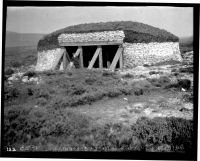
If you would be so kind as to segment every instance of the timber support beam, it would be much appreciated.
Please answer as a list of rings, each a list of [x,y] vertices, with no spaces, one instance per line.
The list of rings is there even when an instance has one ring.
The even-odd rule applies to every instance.
[[[102,49],[101,46],[98,46],[95,52],[95,54],[93,55],[92,60],[90,62],[88,67],[88,69],[91,69],[93,66],[98,56],[99,56],[99,66],[102,66]],[[100,56],[99,55],[100,55]]]
[[[117,51],[111,64],[110,67],[111,70],[115,70],[116,66],[118,61],[120,60],[120,65],[121,63],[120,68],[122,65],[122,53],[123,49],[121,45],[120,45]]]

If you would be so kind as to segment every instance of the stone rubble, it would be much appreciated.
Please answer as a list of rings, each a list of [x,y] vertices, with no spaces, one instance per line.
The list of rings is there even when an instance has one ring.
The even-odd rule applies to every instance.
[[[38,83],[42,82],[41,78],[35,77],[28,78],[28,76],[22,76],[25,74],[22,72],[19,72],[12,74],[12,76],[8,78],[8,84],[12,85],[14,83],[12,82],[19,81],[20,81],[24,83],[33,82],[37,83],[35,84],[40,84]]]

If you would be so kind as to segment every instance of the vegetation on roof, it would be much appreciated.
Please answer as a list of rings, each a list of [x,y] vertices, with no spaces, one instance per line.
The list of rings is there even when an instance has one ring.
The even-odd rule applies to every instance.
[[[171,42],[169,41],[175,42],[179,40],[178,37],[165,30],[153,27],[149,25],[141,23],[128,21],[117,21],[113,22],[103,22],[97,23],[81,24],[67,27],[56,31],[44,36],[43,38],[39,40],[37,49],[40,51],[44,50],[53,49],[59,47],[58,40],[58,36],[63,33],[84,33],[93,32],[108,31],[123,30],[125,34],[124,42],[134,43],[138,43],[163,42]]]

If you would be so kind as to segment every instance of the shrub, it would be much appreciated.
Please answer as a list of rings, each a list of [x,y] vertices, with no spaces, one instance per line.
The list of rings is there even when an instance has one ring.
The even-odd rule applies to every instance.
[[[72,76],[72,72],[69,72],[68,70],[67,74],[68,76]]]
[[[130,95],[132,93],[133,89],[129,86],[127,84],[125,85],[119,89],[122,93],[126,95]]]
[[[46,71],[44,71],[40,73],[47,76],[56,75],[60,75],[64,74],[64,71],[50,70]]]
[[[38,87],[37,87],[33,89],[34,97],[37,98],[44,98],[48,100],[50,100],[52,98],[49,92],[49,89],[45,88],[45,86],[41,87],[42,86]]]
[[[181,68],[180,67],[179,72],[184,73],[193,73],[193,67],[187,67],[185,68]]]
[[[178,72],[174,72],[173,74],[174,76],[178,76],[180,74]]]
[[[187,79],[179,79],[178,82],[178,86],[181,88],[185,88],[183,89],[189,90],[191,85],[191,81]]]
[[[147,78],[148,81],[153,85],[157,87],[161,87],[162,86],[160,82],[159,83],[159,79],[153,79],[155,78],[151,79]]]
[[[160,145],[166,144],[170,145],[170,149],[171,151],[175,151],[180,150],[182,146],[183,147],[182,151],[186,151],[187,152],[192,150],[192,143],[193,125],[192,121],[179,118],[176,118],[173,117],[169,118],[156,118],[152,119],[144,118],[139,119],[132,127],[133,133],[134,131],[133,135],[137,136],[140,140],[140,141],[144,143],[147,151],[152,150],[152,144],[155,148],[157,147],[158,149]]]
[[[86,92],[86,91],[87,90],[82,87],[74,87],[76,88],[72,88],[71,96],[72,95],[81,95]]]
[[[168,77],[164,76],[162,76],[158,79],[154,79],[156,78],[151,79],[147,78],[148,81],[153,85],[157,87],[164,87],[169,86],[171,81]]]
[[[113,76],[114,73],[112,72],[107,71],[103,71],[102,76],[106,76],[105,77],[109,76]]]
[[[4,90],[4,99],[6,100],[18,97],[20,94],[20,92],[18,88],[14,87],[5,87]]]
[[[37,104],[40,105],[44,106],[45,105],[49,102],[48,101],[46,98],[42,97],[37,99]]]
[[[161,72],[151,71],[148,73],[151,75],[155,74],[159,74]]]
[[[136,126],[134,127],[132,127],[135,132],[136,136],[140,138],[139,139],[143,140],[147,144],[160,144],[167,143],[171,142],[171,138],[170,134],[171,132],[165,119],[160,118],[156,118],[151,120],[146,118],[141,118],[136,122]]]
[[[22,64],[21,62],[13,61],[9,64],[13,67],[16,68],[17,68],[23,65]]]
[[[157,66],[168,65],[172,65],[181,64],[181,62],[180,61],[172,60],[167,60],[169,61],[160,62],[153,64],[153,66]]]
[[[134,92],[134,93],[136,96],[143,95],[143,89],[136,89]]]
[[[192,140],[193,134],[193,122],[191,120],[187,120],[179,118],[167,118],[166,120],[168,124],[172,130],[171,136],[172,136],[171,146],[171,150],[174,151],[179,151],[183,149],[180,147],[183,147],[184,151],[189,152],[193,151],[192,150]]]
[[[95,82],[96,82],[96,79],[94,78],[86,78],[85,81],[86,84],[91,85]]]
[[[14,72],[14,70],[10,68],[9,68],[5,70],[4,74],[7,75],[12,75]]]
[[[177,72],[177,69],[172,69],[171,72]]]
[[[183,100],[187,102],[192,102],[193,104],[193,92],[189,92],[191,93],[187,93],[182,96]]]
[[[124,75],[122,75],[122,78],[134,78],[134,76],[132,74],[128,73]]]
[[[106,96],[111,97],[115,97],[120,95],[121,94],[123,93],[119,90],[114,88],[113,89],[109,89],[106,94]]]
[[[150,67],[152,65],[146,64],[142,65],[145,67]]]
[[[24,76],[28,76],[28,78],[34,77],[38,75],[37,74],[35,71],[27,71],[27,72],[22,75]]]
[[[66,137],[72,134],[76,134],[79,129],[81,133],[81,131],[89,126],[89,123],[87,118],[80,114],[75,113],[68,111],[64,111],[56,110],[52,108],[48,110],[44,108],[25,108],[20,106],[16,106],[5,110],[4,133],[5,146],[6,145],[12,145],[18,142],[19,143],[26,143],[37,138],[39,138],[43,137],[43,139],[47,139],[47,137],[51,135],[51,136],[56,137],[64,135]]]

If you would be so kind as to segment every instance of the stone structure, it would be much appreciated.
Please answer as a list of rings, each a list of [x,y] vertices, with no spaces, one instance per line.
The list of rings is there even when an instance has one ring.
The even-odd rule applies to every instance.
[[[38,58],[37,63],[35,69],[37,71],[52,70],[56,68],[56,66],[58,63],[63,54],[64,50],[63,48],[55,48],[57,49],[50,50],[39,52],[38,53]]]
[[[169,61],[171,60],[178,61],[182,61],[181,53],[180,52],[179,47],[179,43],[177,42],[169,42],[159,43],[156,42],[152,43],[124,43],[123,46],[124,50],[123,54],[124,64],[124,68],[130,68],[146,64],[151,65],[161,62]]]
[[[125,36],[123,31],[118,30],[116,31],[110,31],[98,32],[86,33],[82,33],[62,34],[58,37],[58,41],[59,43],[68,42],[74,43],[75,42],[100,42],[104,41],[106,42],[119,41],[123,41],[123,40]]]
[[[58,36],[58,43],[60,46],[55,49],[38,52],[38,59],[37,64],[35,70],[38,71],[50,70],[55,69],[63,54],[65,47],[70,46],[78,46],[82,48],[81,46],[89,46],[93,45],[97,46],[110,45],[118,45],[123,48],[122,53],[122,61],[120,58],[116,58],[117,62],[120,59],[123,63],[123,68],[132,68],[136,66],[147,64],[152,65],[159,62],[170,61],[168,60],[182,61],[181,54],[179,48],[179,42],[166,42],[136,43],[131,43],[123,42],[125,36],[124,31],[118,30],[116,31],[105,31],[101,32],[83,33],[63,33]],[[99,51],[104,53],[104,50],[99,50]],[[61,66],[60,69],[64,69]],[[84,53],[84,48],[82,52]],[[105,56],[103,53],[103,57]],[[63,65],[63,63],[60,64]],[[114,62],[114,57],[113,60]]]

